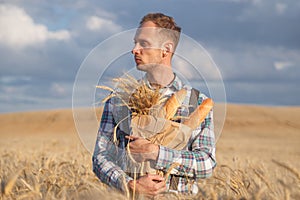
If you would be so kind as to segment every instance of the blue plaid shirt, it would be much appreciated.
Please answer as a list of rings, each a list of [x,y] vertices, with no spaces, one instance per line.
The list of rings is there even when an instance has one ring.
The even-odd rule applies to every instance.
[[[158,160],[154,164],[154,168],[165,171],[175,162],[181,164],[172,170],[171,174],[178,177],[178,183],[176,192],[188,194],[193,194],[198,193],[197,180],[201,178],[207,178],[211,176],[214,168],[216,166],[215,151],[215,142],[213,120],[213,112],[212,109],[201,125],[195,130],[193,132],[186,149],[180,150],[174,150],[160,145]],[[117,134],[118,143],[117,145],[113,143],[113,136],[114,128],[118,121],[117,119],[120,106],[116,106],[116,99],[112,98],[106,102],[104,108],[97,137],[97,139],[93,156],[93,171],[98,176],[101,181],[122,191],[126,191],[124,185],[134,178],[127,173],[125,157],[126,153],[125,147],[128,142],[125,138],[126,132],[122,127],[117,129]],[[169,96],[183,87],[187,89],[187,96],[183,104],[188,106],[191,93],[191,87],[183,84],[181,80],[176,76],[173,82],[162,90],[163,94]],[[203,93],[199,93],[198,104],[201,104],[202,101],[207,98]],[[130,120],[129,116],[122,125],[129,126]],[[185,112],[184,109],[178,109],[178,116]],[[167,189],[170,185],[170,176],[167,181]]]

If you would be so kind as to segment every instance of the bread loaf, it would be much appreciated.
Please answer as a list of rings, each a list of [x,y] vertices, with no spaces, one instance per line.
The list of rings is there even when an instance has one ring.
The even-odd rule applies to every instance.
[[[188,126],[193,130],[197,128],[204,120],[205,118],[208,114],[212,108],[213,107],[213,103],[212,99],[208,98],[204,100],[189,116],[189,118],[184,121],[183,124]]]
[[[179,106],[181,106],[185,98],[187,93],[186,89],[183,88],[175,93],[170,97],[162,108],[161,113],[162,111],[165,115],[165,119],[169,120],[173,118],[176,113],[177,110]],[[161,114],[160,116],[162,116]]]

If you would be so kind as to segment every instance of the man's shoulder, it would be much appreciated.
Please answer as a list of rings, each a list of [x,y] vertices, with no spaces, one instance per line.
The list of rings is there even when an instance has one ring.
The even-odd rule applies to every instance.
[[[104,100],[105,105],[106,104],[119,105],[121,105],[119,104],[123,101],[122,100],[119,96],[115,95],[117,96],[112,95],[112,94],[113,93],[109,94],[106,98],[108,99]],[[108,96],[110,96],[111,94],[111,97]]]
[[[191,86],[189,85],[184,85],[183,88],[184,88],[188,91],[187,96],[187,98],[197,98],[199,103],[200,103],[204,100],[208,98],[208,96],[199,89]]]

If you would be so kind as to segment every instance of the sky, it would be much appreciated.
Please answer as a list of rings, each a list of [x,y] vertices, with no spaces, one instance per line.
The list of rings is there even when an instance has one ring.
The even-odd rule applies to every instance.
[[[122,44],[122,40],[106,46],[100,45],[127,31],[137,28],[140,19],[149,12],[160,12],[174,17],[176,22],[182,29],[182,33],[195,41],[205,49],[217,67],[224,85],[226,98],[215,99],[220,102],[274,106],[300,106],[300,100],[300,1],[296,0],[169,0],[161,1],[157,0],[140,2],[140,0],[104,0],[100,1],[96,0],[0,0],[0,113],[63,108],[71,108],[74,85],[83,64],[99,44],[104,51],[97,59],[102,60],[107,56],[115,54],[114,47]],[[126,53],[111,61],[111,66],[102,66],[99,60],[99,77],[104,77],[100,72],[105,71],[106,78],[120,74],[121,70],[113,65],[128,65],[130,70],[134,64],[130,51],[133,46],[133,38]],[[97,83],[89,82],[87,76],[85,84],[94,88]],[[182,61],[174,64],[185,66]],[[195,52],[193,59],[198,56]],[[187,47],[185,51],[190,52]]]

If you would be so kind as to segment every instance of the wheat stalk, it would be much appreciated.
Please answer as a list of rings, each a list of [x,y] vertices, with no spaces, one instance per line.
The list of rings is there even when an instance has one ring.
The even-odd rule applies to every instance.
[[[20,170],[13,176],[12,177],[5,185],[4,183],[4,188],[3,192],[4,190],[4,195],[9,195],[11,193],[14,186],[17,180],[17,179],[22,171],[24,171],[22,170],[24,169]]]
[[[123,175],[122,178],[122,180],[125,191],[127,199],[129,200],[130,196],[130,194],[128,186],[126,180],[125,175]]]
[[[166,172],[164,176],[165,180],[167,180],[167,179],[171,173],[172,170],[177,167],[180,166],[180,163],[175,163],[177,162],[173,163],[172,163],[170,167],[169,167],[167,172]]]
[[[145,115],[149,114],[151,109],[156,105],[160,105],[165,99],[162,96],[160,92],[160,87],[156,87],[156,89],[152,90],[142,81],[137,80],[133,77],[125,73],[125,77],[118,78],[114,78],[113,81],[117,83],[116,89],[113,89],[107,86],[100,85],[95,87],[106,90],[112,93],[102,100],[103,103],[113,97],[119,98],[123,103],[123,105],[127,106],[129,110],[131,110],[133,115]]]
[[[134,175],[133,179],[134,177],[133,184],[133,195],[132,199],[135,200],[136,187],[137,175],[136,177],[137,172],[136,171],[136,167],[134,167]]]
[[[273,159],[272,158],[272,162],[273,162],[279,166],[284,168],[291,172],[291,173],[295,175],[299,182],[300,180],[300,173],[294,168],[284,163],[277,161]]]

